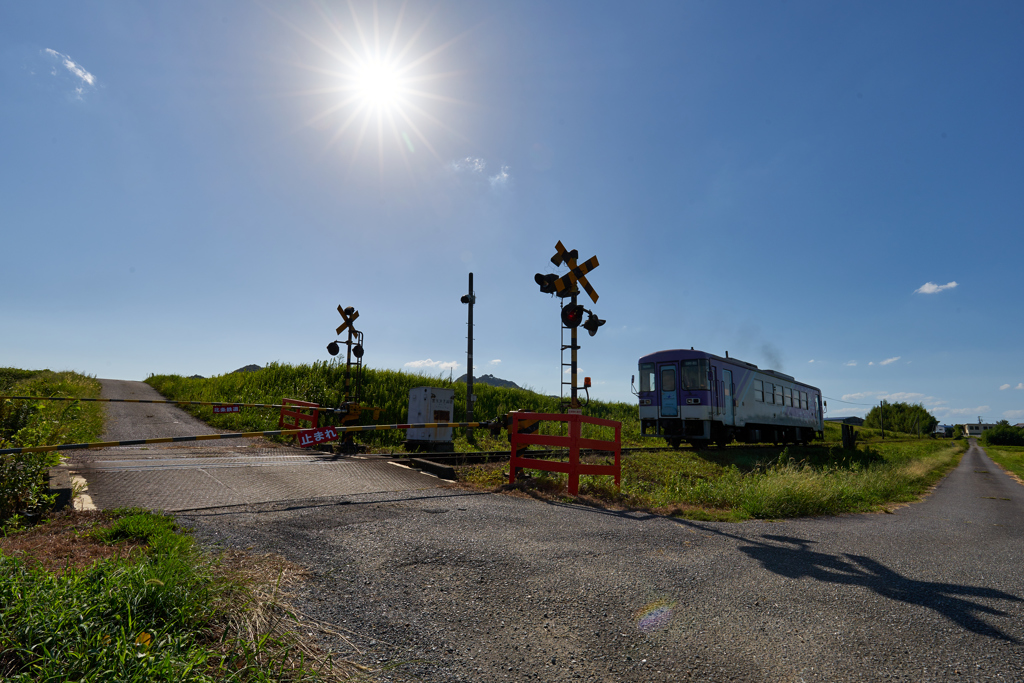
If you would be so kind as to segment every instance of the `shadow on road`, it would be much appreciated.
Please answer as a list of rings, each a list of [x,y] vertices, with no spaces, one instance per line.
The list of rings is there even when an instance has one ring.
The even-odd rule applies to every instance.
[[[713,532],[732,537],[745,543],[738,548],[773,573],[790,578],[806,577],[825,582],[864,587],[886,598],[931,609],[963,628],[978,634],[1015,643],[1020,641],[980,619],[979,614],[1005,616],[1006,612],[985,605],[968,598],[993,599],[1020,603],[1022,598],[996,589],[916,580],[904,576],[869,557],[850,554],[834,555],[813,551],[810,546],[816,541],[784,536],[764,535],[765,543],[708,529]]]

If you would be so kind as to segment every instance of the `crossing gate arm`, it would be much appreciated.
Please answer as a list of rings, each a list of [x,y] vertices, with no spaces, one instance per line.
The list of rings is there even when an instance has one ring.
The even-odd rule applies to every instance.
[[[285,429],[280,430],[189,436],[154,438],[118,441],[56,445],[0,449],[0,455],[13,455],[25,453],[73,450],[88,450],[117,447],[167,443],[174,443],[241,438],[251,438],[277,436],[296,436],[310,429]],[[433,423],[374,425],[330,428],[337,433],[422,428],[460,427],[491,428],[495,426],[496,422],[464,422],[460,423]]]

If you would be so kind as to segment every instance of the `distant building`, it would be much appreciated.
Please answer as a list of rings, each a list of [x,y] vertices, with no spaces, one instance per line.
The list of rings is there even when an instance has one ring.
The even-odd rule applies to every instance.
[[[1013,426],[1020,429],[1024,429],[1024,423],[1018,423]]]
[[[968,437],[975,438],[979,437],[986,431],[995,427],[995,424],[977,423],[973,424],[964,424],[963,427],[965,433]]]
[[[825,422],[832,422],[860,426],[864,425],[864,419],[856,416],[851,416],[849,417],[835,417],[825,418]]]

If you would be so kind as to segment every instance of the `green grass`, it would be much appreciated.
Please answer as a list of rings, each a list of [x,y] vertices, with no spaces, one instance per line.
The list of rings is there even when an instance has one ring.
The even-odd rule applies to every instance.
[[[0,404],[0,448],[28,447],[73,442],[96,441],[103,430],[103,412],[101,404],[57,401],[42,401],[2,400]],[[48,504],[46,472],[60,462],[58,453],[31,453],[0,456],[0,525],[18,525],[24,513],[44,508]],[[96,379],[71,372],[32,371],[0,367],[0,395],[82,397],[94,398],[99,396],[100,384]]]
[[[215,401],[277,404],[284,398],[304,400],[327,406],[337,405],[344,387],[344,365],[331,361],[297,366],[273,363],[256,372],[228,374],[206,379],[191,379],[175,375],[150,376],[146,381],[167,398],[173,400]],[[418,386],[431,386],[454,389],[454,421],[465,421],[466,407],[466,384],[452,382],[446,377],[365,368],[361,403],[383,409],[378,424],[404,423],[407,419],[409,390]],[[474,384],[474,392],[477,396],[474,413],[474,421],[486,421],[515,410],[559,413],[559,400],[531,391]],[[218,428],[241,431],[264,431],[278,429],[279,411],[243,408],[238,414],[214,414],[209,406],[182,406],[191,414]],[[623,422],[623,445],[640,445],[637,407],[633,404],[590,401],[583,414]],[[475,430],[480,442],[475,445],[467,442],[463,430],[456,430],[455,450],[491,450],[508,448],[507,435],[491,440],[483,431]],[[397,448],[406,437],[403,431],[384,431],[356,435],[356,441],[375,446]],[[363,424],[373,423],[364,419]]]
[[[1016,446],[986,446],[984,449],[990,458],[1007,470],[1015,474],[1024,481],[1024,447]]]
[[[139,510],[107,512],[107,524],[100,525],[87,535],[100,542],[136,546],[126,557],[110,557],[83,568],[70,567],[54,572],[33,561],[0,553],[0,679],[8,681],[93,681],[116,682],[180,681],[294,681],[321,680],[296,654],[295,644],[285,637],[268,632],[247,633],[251,623],[243,618],[252,605],[248,589],[220,570],[217,560],[196,550],[190,537],[180,534],[172,519]]]
[[[638,452],[622,456],[622,490],[616,490],[610,477],[581,477],[580,495],[600,503],[661,512],[690,518],[735,521],[754,518],[783,518],[884,510],[892,504],[914,501],[959,462],[963,444],[928,440],[889,440],[856,450],[845,450],[836,445],[779,448],[750,448],[739,446],[713,451]],[[508,463],[458,468],[460,479],[478,487],[499,486],[507,482]],[[528,486],[539,491],[557,494],[565,489],[566,475],[528,472],[535,475]]]

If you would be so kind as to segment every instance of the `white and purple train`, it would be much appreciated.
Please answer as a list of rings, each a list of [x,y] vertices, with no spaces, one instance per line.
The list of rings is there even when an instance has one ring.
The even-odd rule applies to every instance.
[[[713,443],[723,446],[735,440],[743,442],[804,443],[823,435],[823,404],[820,390],[779,372],[760,369],[755,365],[729,357],[727,352],[725,358],[692,349],[688,350],[666,350],[643,356],[639,361],[640,382],[638,394],[642,436],[663,438],[677,449],[683,440],[699,448]]]

